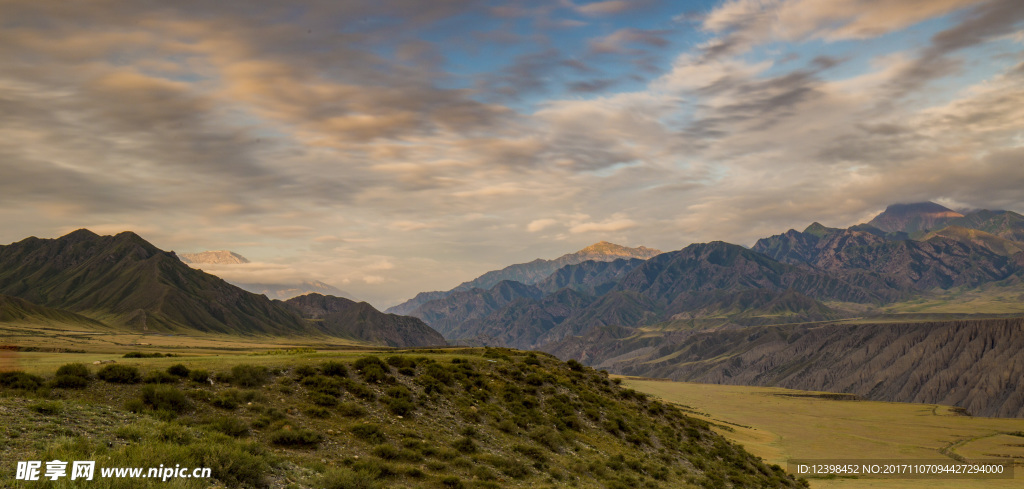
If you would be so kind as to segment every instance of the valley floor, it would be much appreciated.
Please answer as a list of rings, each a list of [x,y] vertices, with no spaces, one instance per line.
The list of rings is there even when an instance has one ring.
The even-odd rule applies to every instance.
[[[687,383],[625,377],[623,385],[682,406],[687,412],[713,423],[717,431],[768,462],[786,467],[788,459],[887,459],[897,461],[964,458],[969,461],[984,459],[1012,459],[1015,463],[1015,478],[1011,480],[859,479],[809,479],[812,488],[1018,488],[1024,483],[1024,419],[990,418],[963,416],[949,406],[836,399],[837,395],[775,388]]]

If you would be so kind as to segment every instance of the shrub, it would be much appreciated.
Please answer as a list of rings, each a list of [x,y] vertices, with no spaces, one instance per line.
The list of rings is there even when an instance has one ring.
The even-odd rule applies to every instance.
[[[91,378],[91,373],[89,369],[85,364],[79,363],[70,363],[62,366],[56,371],[56,375],[60,376],[64,375],[78,377],[88,380]]]
[[[43,401],[29,406],[30,409],[38,413],[46,415],[53,415],[60,414],[63,410],[63,404],[57,401]]]
[[[474,453],[478,450],[476,444],[470,437],[463,437],[458,440],[452,443],[452,447],[460,452],[468,454]]]
[[[327,418],[331,416],[331,411],[323,407],[318,406],[314,406],[308,408],[305,410],[306,414],[312,417],[319,418]]]
[[[177,382],[179,378],[163,371],[151,371],[145,375],[142,382],[149,384],[172,384]]]
[[[461,489],[465,487],[461,479],[455,476],[447,476],[442,479],[441,482],[445,487],[453,489]]]
[[[354,364],[354,366],[363,378],[366,383],[394,383],[395,379],[390,375],[390,368],[382,361],[377,357],[370,356],[358,359]]]
[[[265,366],[248,365],[244,364],[232,367],[231,372],[231,380],[232,384],[244,387],[258,387],[263,385],[269,379],[269,370]]]
[[[249,428],[245,423],[234,417],[225,416],[214,419],[210,424],[210,427],[217,431],[236,438],[247,436],[249,433]]]
[[[309,447],[318,445],[322,440],[322,436],[318,433],[304,429],[288,430],[290,429],[280,429],[271,433],[268,437],[271,443],[281,446],[294,447]]]
[[[163,385],[148,385],[142,388],[141,396],[141,400],[147,405],[158,411],[167,411],[177,413],[187,410],[189,406],[188,400],[184,394],[174,387]]]
[[[330,407],[338,404],[338,401],[336,397],[320,392],[314,391],[309,394],[309,397],[312,402],[320,406]]]
[[[191,372],[189,368],[182,364],[176,364],[167,368],[167,373],[174,376],[184,378],[189,377]]]
[[[138,383],[141,379],[141,375],[136,367],[125,365],[112,364],[104,367],[98,371],[97,376],[104,381],[111,383],[131,384]]]
[[[0,372],[0,386],[10,389],[15,389],[34,390],[42,386],[44,382],[43,378],[36,375],[28,374],[22,371],[12,371],[8,372]]]
[[[134,351],[136,352],[129,352],[123,355],[123,358],[161,358],[165,356],[164,354],[156,352],[152,353],[148,353],[140,352]],[[171,354],[166,356],[172,356]]]
[[[396,460],[399,456],[399,451],[394,447],[390,445],[386,444],[382,444],[375,447],[371,452],[374,455],[382,459],[387,460]]]
[[[194,382],[201,383],[206,383],[209,381],[210,375],[208,371],[204,370],[191,370],[188,376],[190,380]]]
[[[312,376],[319,374],[315,367],[308,365],[303,365],[295,368],[295,375],[299,380]]]
[[[343,363],[334,361],[329,361],[321,364],[321,370],[323,374],[327,376],[342,377],[347,377],[348,373],[346,366]]]
[[[337,407],[339,412],[342,416],[351,417],[359,417],[363,416],[367,414],[366,410],[360,405],[354,402],[346,402],[341,404]]]
[[[321,477],[316,487],[327,489],[375,489],[380,487],[374,476],[366,471],[355,471],[347,468],[331,469]]]
[[[574,359],[569,359],[566,363],[570,370],[575,371],[581,371],[585,368],[584,367],[581,363]]]
[[[386,442],[386,437],[379,425],[370,423],[366,423],[362,424],[357,424],[351,428],[351,432],[357,437],[365,441],[376,444],[380,444]]]
[[[58,375],[53,380],[51,384],[53,387],[69,389],[85,388],[88,384],[88,379],[82,377],[67,375]]]
[[[417,362],[411,358],[404,356],[395,355],[387,358],[387,364],[394,367],[399,368],[415,368]]]
[[[362,399],[371,400],[375,398],[373,391],[365,385],[350,379],[343,379],[342,384],[346,390],[355,396]]]

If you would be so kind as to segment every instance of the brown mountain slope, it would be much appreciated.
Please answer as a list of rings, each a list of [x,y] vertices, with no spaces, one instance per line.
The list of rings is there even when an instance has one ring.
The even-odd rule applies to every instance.
[[[321,331],[330,335],[394,347],[443,346],[447,344],[441,335],[417,318],[379,312],[366,302],[356,302],[343,298],[312,293],[287,300],[283,303],[297,311],[305,318],[313,321]]]
[[[787,388],[851,393],[872,400],[933,403],[960,406],[977,416],[1024,417],[1024,317],[1023,318],[889,324],[853,324],[777,326],[695,333],[652,343],[651,338],[640,335],[618,340],[619,346],[595,356],[599,349],[596,343],[589,348],[578,338],[547,350],[586,356],[589,363],[623,374],[667,378],[674,380],[741,385],[777,386]]]

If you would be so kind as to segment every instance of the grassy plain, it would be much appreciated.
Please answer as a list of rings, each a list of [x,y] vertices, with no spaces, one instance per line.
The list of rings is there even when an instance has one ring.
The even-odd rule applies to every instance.
[[[1016,488],[1024,486],[1024,438],[1018,434],[1024,431],[1024,419],[981,418],[959,415],[955,409],[938,405],[831,399],[834,395],[777,388],[698,384],[624,377],[623,385],[682,406],[690,414],[713,423],[716,431],[772,464],[786,466],[789,459],[877,459],[902,460],[925,459],[1009,459],[1015,461],[1015,479],[1009,480],[822,479],[808,478],[812,488]]]

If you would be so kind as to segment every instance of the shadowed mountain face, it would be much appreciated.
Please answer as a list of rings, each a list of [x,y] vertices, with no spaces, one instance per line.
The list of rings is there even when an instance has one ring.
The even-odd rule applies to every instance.
[[[417,308],[427,302],[439,299],[457,291],[477,289],[488,290],[503,281],[514,281],[529,285],[536,284],[563,267],[588,261],[609,262],[621,259],[647,259],[657,255],[660,251],[642,246],[635,248],[631,248],[603,241],[575,252],[552,260],[537,259],[528,263],[512,265],[499,270],[489,272],[471,281],[465,282],[449,291],[422,292],[409,301],[387,309],[387,312],[399,314],[410,314]]]
[[[285,304],[299,312],[303,318],[314,321],[318,329],[331,336],[347,338],[398,348],[430,346],[443,346],[447,344],[441,335],[417,318],[383,313],[378,311],[366,302],[356,302],[343,298],[312,293],[287,300]]]
[[[682,332],[655,339],[631,329],[606,330],[598,328],[581,337],[572,337],[545,349],[563,358],[583,358],[587,363],[619,373],[706,383],[767,386],[851,393],[870,400],[945,404],[963,407],[976,416],[1024,417],[1024,363],[1019,352],[1024,351],[1024,318],[893,324],[843,324],[774,326],[735,330]]]
[[[127,232],[112,236],[99,236],[87,230],[79,230],[58,239],[29,238],[0,248],[0,293],[16,296],[36,304],[103,318],[104,322],[139,330],[175,331],[184,329],[231,334],[283,334],[307,331],[308,327],[295,314],[263,297],[248,293],[216,277],[188,267],[172,253],[161,251],[133,233]]]
[[[429,346],[446,344],[440,335],[417,319],[380,313],[367,304],[329,296],[310,297],[296,302],[297,307],[242,290],[214,276],[186,266],[172,252],[163,252],[130,231],[113,236],[99,236],[87,230],[79,230],[58,239],[29,238],[7,246],[0,246],[0,321],[57,322],[129,329],[133,331],[197,331],[238,335],[293,335],[332,336],[391,346]]]
[[[0,294],[0,323],[7,322],[30,323],[36,324],[53,322],[71,325],[77,324],[92,327],[102,327],[104,323],[67,311],[40,306],[19,298]]]

